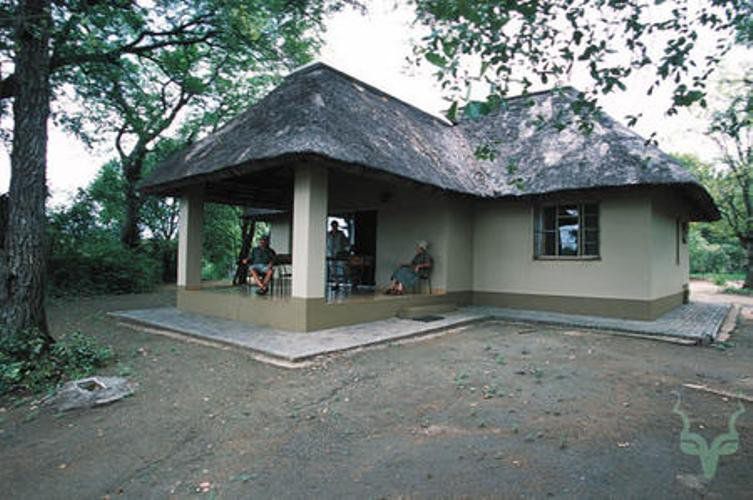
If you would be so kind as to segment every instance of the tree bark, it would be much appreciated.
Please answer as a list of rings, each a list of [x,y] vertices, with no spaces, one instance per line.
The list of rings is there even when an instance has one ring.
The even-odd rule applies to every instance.
[[[753,234],[752,237],[746,239],[745,243],[745,247],[747,256],[746,275],[745,280],[743,284],[743,288],[749,289],[753,288]]]
[[[1,305],[0,313],[3,325],[13,331],[37,328],[49,344],[54,340],[49,336],[44,306],[44,288],[46,268],[45,236],[46,230],[45,200],[47,195],[46,178],[47,124],[50,111],[50,61],[49,44],[51,21],[49,0],[23,0],[18,7],[17,24],[15,36],[15,73],[17,87],[13,105],[13,136],[11,158],[11,178],[9,194],[8,230],[5,236],[6,266],[3,287],[6,300]]]
[[[233,279],[233,285],[247,284],[249,265],[243,262],[249,256],[255,232],[255,220],[249,223],[248,219],[244,219],[242,227],[242,244],[239,254],[237,267],[235,275]]]
[[[140,223],[141,197],[137,189],[137,184],[141,177],[142,167],[142,162],[136,161],[132,163],[124,165],[125,193],[125,216],[121,233],[121,241],[123,245],[129,248],[134,248],[138,246],[140,242]]]

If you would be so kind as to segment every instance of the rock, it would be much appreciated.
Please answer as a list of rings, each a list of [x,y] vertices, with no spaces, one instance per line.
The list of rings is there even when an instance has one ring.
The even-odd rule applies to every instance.
[[[57,390],[55,394],[46,399],[43,403],[53,406],[59,411],[87,408],[109,404],[131,395],[135,391],[136,385],[121,377],[90,377],[67,382]]]
[[[679,483],[688,488],[699,493],[703,493],[705,489],[705,484],[701,477],[696,475],[690,474],[679,474],[675,477]]]

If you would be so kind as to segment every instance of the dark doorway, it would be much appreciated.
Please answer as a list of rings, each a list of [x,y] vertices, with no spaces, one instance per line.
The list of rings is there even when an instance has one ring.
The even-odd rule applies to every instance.
[[[365,264],[361,278],[361,284],[371,286],[375,285],[375,269],[377,242],[377,211],[361,211],[353,214],[354,234],[353,248],[354,254],[363,257]]]

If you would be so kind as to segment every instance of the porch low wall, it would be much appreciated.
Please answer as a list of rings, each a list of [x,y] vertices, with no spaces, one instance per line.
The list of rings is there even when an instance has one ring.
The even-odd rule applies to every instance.
[[[559,312],[563,313],[610,317],[637,320],[653,320],[683,303],[684,293],[671,294],[660,298],[649,300],[587,297],[573,296],[511,293],[497,292],[473,292],[471,302],[475,305]]]
[[[386,319],[395,317],[400,310],[404,308],[441,303],[454,303],[458,305],[466,305],[471,303],[471,292],[459,292],[436,295],[379,296],[371,298],[356,298],[338,303],[326,303],[324,299],[311,299],[250,296],[230,291],[206,290],[190,290],[180,289],[177,294],[177,307],[181,310],[266,326],[282,330],[304,332]]]

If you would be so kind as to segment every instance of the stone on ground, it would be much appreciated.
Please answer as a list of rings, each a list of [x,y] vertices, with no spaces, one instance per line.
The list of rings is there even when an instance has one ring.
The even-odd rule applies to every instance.
[[[76,409],[82,409],[109,404],[124,398],[133,394],[136,386],[124,378],[118,377],[89,377],[67,382],[57,390],[55,394],[46,400],[46,404],[53,406],[60,412]]]

